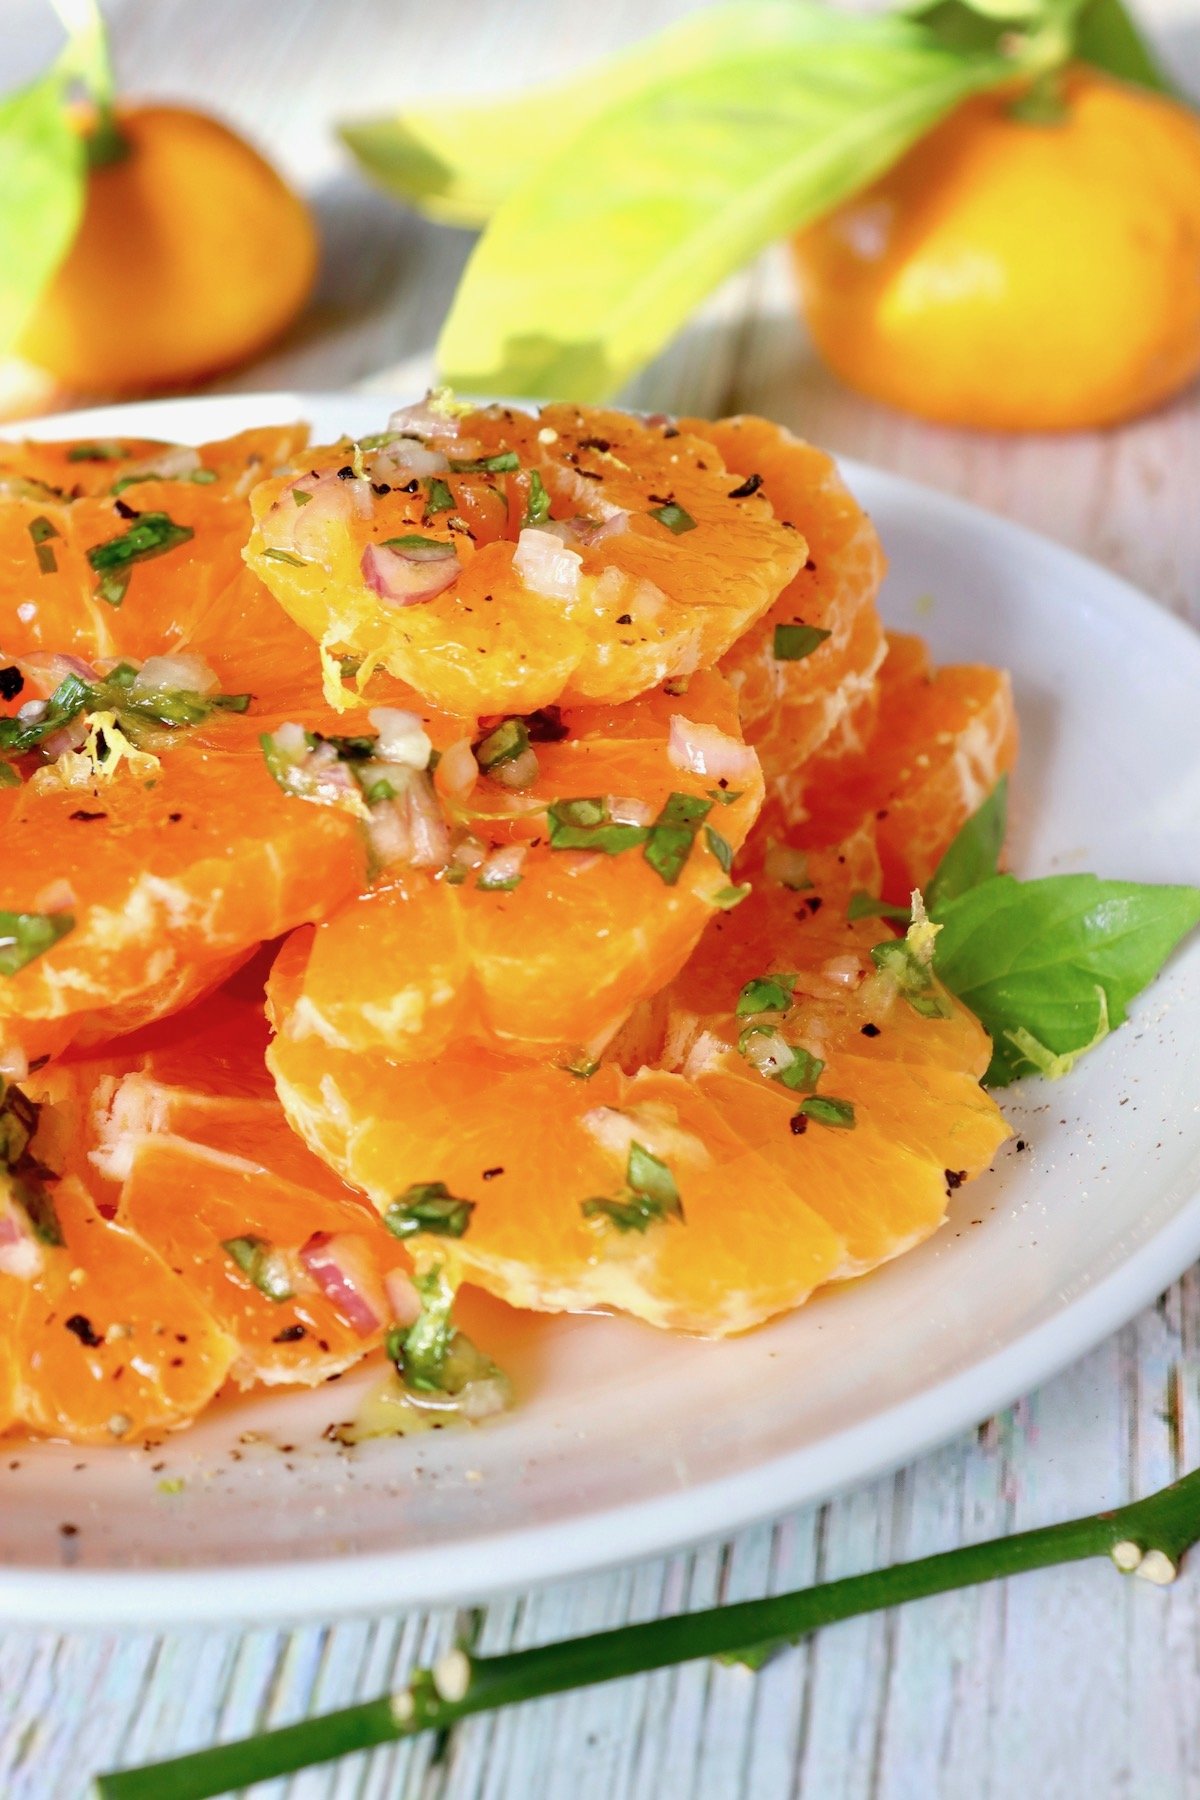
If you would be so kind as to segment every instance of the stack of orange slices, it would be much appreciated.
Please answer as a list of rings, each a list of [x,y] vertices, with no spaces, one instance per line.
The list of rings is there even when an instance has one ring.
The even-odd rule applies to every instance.
[[[1016,755],[1008,679],[990,668],[933,668],[917,639],[886,639],[875,605],[885,563],[875,532],[824,454],[761,419],[671,421],[557,404],[534,414],[431,397],[370,438],[309,449],[300,427],[264,429],[198,448],[129,440],[0,446],[0,1288],[0,1425],[90,1442],[135,1441],[188,1422],[230,1384],[321,1383],[384,1346],[402,1382],[426,1400],[488,1389],[487,1365],[454,1330],[450,1302],[462,1281],[535,1311],[618,1309],[661,1327],[714,1336],[748,1329],[924,1240],[944,1218],[949,1192],[987,1167],[1007,1128],[978,1081],[990,1057],[986,1033],[935,981],[919,910],[903,945],[877,920],[847,917],[854,889],[906,901]]]

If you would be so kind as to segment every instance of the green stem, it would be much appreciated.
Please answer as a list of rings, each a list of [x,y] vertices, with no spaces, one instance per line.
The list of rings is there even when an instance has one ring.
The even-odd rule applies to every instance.
[[[993,1540],[790,1594],[734,1604],[493,1657],[471,1658],[462,1650],[415,1674],[401,1692],[249,1739],[131,1771],[102,1775],[95,1783],[96,1800],[202,1800],[428,1729],[443,1730],[463,1718],[518,1702],[709,1656],[751,1657],[841,1619],[1034,1569],[1099,1556],[1111,1556],[1120,1568],[1160,1583],[1171,1580],[1185,1551],[1200,1538],[1200,1477],[1200,1470],[1156,1494],[1118,1510]]]
[[[103,18],[96,0],[50,0],[69,35],[64,61],[70,73],[82,86],[95,108],[96,118],[87,140],[88,166],[97,167],[120,160],[129,153],[129,143],[118,125],[115,108],[116,96],[115,79]]]

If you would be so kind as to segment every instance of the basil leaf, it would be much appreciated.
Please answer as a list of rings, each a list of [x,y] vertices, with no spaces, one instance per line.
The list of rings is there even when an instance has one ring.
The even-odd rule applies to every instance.
[[[475,1207],[474,1202],[454,1196],[442,1181],[411,1184],[383,1213],[383,1223],[390,1233],[401,1240],[421,1234],[437,1235],[460,1238],[465,1234]]]
[[[427,216],[457,226],[481,226],[525,180],[536,180],[546,158],[548,144],[564,147],[603,112],[649,90],[668,93],[675,80],[724,51],[735,53],[747,28],[741,5],[712,8],[613,58],[589,67],[582,75],[495,100],[453,103],[442,101],[428,110],[410,109],[390,117],[347,122],[339,127],[340,135],[368,175]]]
[[[10,977],[48,950],[74,928],[75,917],[68,912],[43,913],[0,911],[0,976]]]
[[[456,1332],[451,1317],[456,1291],[444,1275],[441,1265],[437,1264],[424,1273],[413,1274],[413,1284],[421,1300],[421,1313],[404,1336],[389,1331],[385,1346],[406,1383],[417,1390],[436,1392],[442,1390],[446,1361]]]
[[[269,1241],[253,1234],[222,1241],[222,1247],[231,1260],[259,1292],[274,1303],[280,1303],[294,1296],[294,1286],[285,1260]]]
[[[0,203],[0,351],[6,350],[18,339],[42,292],[70,247],[82,214],[85,180],[85,150],[82,138],[71,126],[66,105],[67,68],[62,60],[43,77],[0,101],[0,163],[4,171],[3,199]]]
[[[856,1123],[855,1109],[852,1102],[830,1096],[815,1095],[802,1102],[798,1110],[799,1116],[832,1128],[853,1129]]]
[[[779,976],[754,978],[746,982],[740,992],[735,1009],[735,1015],[739,1017],[750,1017],[769,1012],[786,1013],[791,1009],[794,981],[794,977]]]
[[[847,907],[847,918],[851,921],[877,917],[888,918],[907,925],[911,916],[910,908],[898,906],[871,895],[863,890],[855,890],[851,895]]]
[[[939,906],[947,904],[996,873],[1007,826],[1007,776],[1002,776],[991,795],[963,825],[945,852],[927,886],[924,897],[928,912],[933,915]]]
[[[668,798],[654,824],[649,830],[644,852],[646,860],[667,885],[674,885],[678,880],[691,852],[699,825],[711,810],[712,802],[679,792],[673,792]]]
[[[742,21],[735,45],[720,41],[690,67],[665,67],[663,81],[617,103],[560,146],[498,209],[468,265],[440,340],[438,354],[443,377],[466,390],[603,399],[655,352],[709,291],[762,247],[820,215],[878,175],[960,100],[1011,73],[1001,57],[967,57],[948,51],[920,24],[894,16],[856,17],[807,0],[749,0],[730,14]]]
[[[1009,875],[997,875],[940,907],[934,964],[940,980],[977,1015],[994,1040],[993,1058],[984,1080],[1001,1086],[1037,1066],[1038,1053],[1028,1054],[1031,1043],[1052,1058],[1073,1058],[1097,1042],[1097,1025],[1119,1026],[1126,1018],[1128,1004],[1157,973],[1178,942],[1200,921],[1200,888],[1107,881],[1085,874],[1020,881]]]
[[[773,634],[772,655],[774,660],[789,661],[805,659],[832,635],[830,630],[798,623],[782,623],[775,626]]]
[[[605,800],[597,796],[558,800],[547,810],[549,847],[556,851],[582,849],[614,855],[647,842],[650,833],[647,827],[611,822]]]

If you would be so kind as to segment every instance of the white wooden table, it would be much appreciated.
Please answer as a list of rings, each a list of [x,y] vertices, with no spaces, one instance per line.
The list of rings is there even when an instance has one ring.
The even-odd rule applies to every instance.
[[[255,1792],[307,1800],[785,1800],[1080,1800],[1168,1800],[1200,1794],[1200,1574],[1162,1592],[1091,1565],[1039,1574],[830,1629],[757,1675],[703,1663],[466,1724],[437,1759],[428,1740],[384,1751]],[[337,0],[116,0],[110,12],[128,88],[194,100],[225,112],[266,145],[316,199],[326,236],[327,260],[315,310],[289,342],[229,386],[408,387],[418,383],[470,239],[419,223],[363,185],[331,139],[329,120],[439,90],[480,90],[562,71],[690,9],[688,0]],[[483,1621],[481,1648],[499,1648],[800,1584],[1117,1503],[1160,1485],[1200,1460],[1200,1285],[1194,1271],[1112,1341],[997,1419],[870,1487],[693,1552],[493,1605]],[[924,427],[854,399],[821,371],[802,342],[781,263],[770,257],[723,292],[696,327],[637,384],[638,402],[693,411],[763,410],[834,448],[962,493],[1082,549],[1200,623],[1200,395],[1121,432],[1041,441],[972,436]],[[433,1612],[376,1623],[170,1636],[78,1637],[11,1631],[0,1636],[0,1794],[8,1800],[75,1800],[95,1768],[169,1754],[381,1692],[446,1638],[456,1621]],[[54,40],[39,0],[5,0],[0,76],[7,88]],[[1182,79],[1200,90],[1200,13],[1194,0],[1155,0],[1152,24]]]

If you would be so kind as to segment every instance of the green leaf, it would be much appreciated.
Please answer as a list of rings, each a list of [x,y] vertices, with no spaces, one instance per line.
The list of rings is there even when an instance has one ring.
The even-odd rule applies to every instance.
[[[910,908],[896,905],[873,896],[864,890],[854,890],[851,895],[847,907],[847,917],[850,921],[878,917],[886,918],[907,924],[911,917]]]
[[[679,792],[672,792],[669,796],[648,834],[644,852],[646,860],[667,886],[676,884],[690,855],[699,825],[711,810],[711,801]]]
[[[945,852],[925,890],[925,904],[931,916],[936,915],[938,907],[949,903],[970,889],[996,874],[1007,827],[1007,776],[1002,776],[990,796],[963,825]]]
[[[833,1097],[815,1095],[802,1102],[798,1110],[800,1116],[831,1128],[854,1129],[856,1122],[853,1102]]]
[[[787,1013],[791,1007],[795,976],[778,975],[753,978],[745,983],[740,992],[735,1009],[736,1017],[751,1017],[768,1012]]]
[[[1083,8],[1076,22],[1075,52],[1079,59],[1116,77],[1159,92],[1171,94],[1173,89],[1122,0],[1091,0]]]
[[[402,1337],[397,1331],[389,1332],[385,1347],[408,1386],[422,1391],[437,1392],[442,1390],[447,1358],[456,1334],[452,1319],[455,1288],[446,1278],[441,1264],[435,1264],[429,1270],[413,1275],[413,1283],[421,1302],[421,1314]]]
[[[607,802],[601,797],[581,797],[556,801],[547,810],[549,848],[556,851],[584,849],[614,855],[646,843],[650,828],[612,822],[608,813]]]
[[[444,377],[465,389],[601,399],[648,359],[715,285],[773,239],[812,220],[882,172],[961,99],[1011,73],[1003,58],[963,56],[942,48],[922,25],[894,16],[856,17],[806,0],[751,0],[728,14],[742,21],[735,45],[723,41],[689,67],[663,66],[663,79],[611,108],[553,154],[501,205],[471,258],[438,346]]]
[[[81,218],[85,187],[85,153],[82,139],[69,123],[66,106],[67,69],[62,59],[45,76],[0,101],[0,164],[4,172],[3,196],[0,200],[0,351],[5,351],[18,339],[42,292],[70,247]]]
[[[45,913],[0,911],[0,976],[9,977],[43,954],[73,929],[75,922],[74,916],[66,912]]]
[[[635,1141],[631,1143],[628,1156],[625,1187],[618,1196],[591,1198],[583,1201],[580,1208],[583,1218],[603,1221],[623,1233],[633,1231],[643,1235],[651,1225],[673,1217],[683,1222],[683,1208],[677,1184],[669,1166]]]
[[[772,653],[774,660],[785,661],[796,661],[805,659],[832,635],[830,630],[797,623],[781,623],[774,627]]]
[[[254,1235],[245,1235],[222,1241],[222,1247],[233,1263],[258,1291],[274,1303],[280,1303],[293,1297],[295,1291],[286,1261],[269,1241]]]
[[[940,908],[934,966],[941,981],[976,1013],[994,1040],[993,1058],[985,1080],[1001,1086],[1038,1065],[1039,1057],[1077,1057],[1093,1044],[1106,1007],[1108,1024],[1113,1030],[1125,1020],[1129,1002],[1157,973],[1176,945],[1200,920],[1200,888],[1107,881],[1087,874],[1020,881],[1009,875],[995,876]]]
[[[343,123],[338,132],[369,176],[431,218],[458,226],[482,226],[509,195],[526,181],[536,179],[547,158],[548,148],[562,149],[602,113],[648,91],[668,91],[672,83],[725,50],[736,51],[745,30],[742,6],[714,7],[609,60],[590,66],[579,76],[498,99],[481,101],[441,100],[427,109],[409,109],[390,117]]]
[[[383,1223],[391,1234],[402,1240],[421,1234],[460,1238],[465,1234],[475,1207],[474,1202],[454,1196],[442,1181],[411,1184],[383,1213]]]

